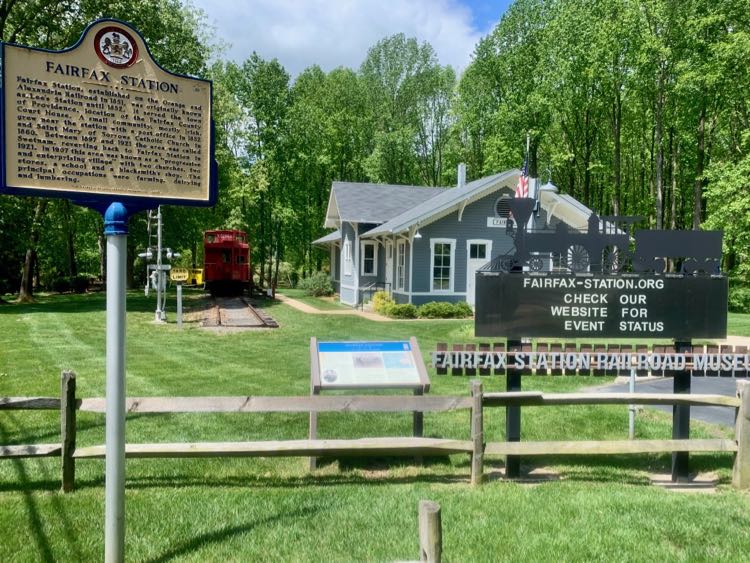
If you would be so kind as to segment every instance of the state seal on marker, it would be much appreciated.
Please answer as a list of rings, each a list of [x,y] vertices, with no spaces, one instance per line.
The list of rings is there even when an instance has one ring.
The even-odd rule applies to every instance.
[[[137,59],[138,53],[138,48],[136,43],[132,36],[123,28],[116,26],[108,26],[101,29],[96,35],[94,39],[94,44],[95,50],[99,58],[107,65],[116,68],[126,68],[134,64]]]

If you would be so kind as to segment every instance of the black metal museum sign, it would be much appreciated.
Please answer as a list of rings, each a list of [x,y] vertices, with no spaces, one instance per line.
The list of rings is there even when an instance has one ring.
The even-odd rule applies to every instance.
[[[536,201],[527,197],[509,200],[510,216],[507,231],[514,243],[512,251],[498,257],[477,271],[475,329],[476,336],[583,338],[665,338],[685,341],[694,338],[722,338],[726,336],[728,285],[726,276],[720,274],[722,231],[681,231],[632,229],[642,218],[590,215],[585,230],[573,230],[562,222],[540,228],[531,228]]]
[[[476,336],[496,336],[620,338],[724,338],[726,334],[728,278],[721,276],[610,275],[604,274],[567,275],[521,273],[477,277],[477,301],[484,305],[476,309]]]

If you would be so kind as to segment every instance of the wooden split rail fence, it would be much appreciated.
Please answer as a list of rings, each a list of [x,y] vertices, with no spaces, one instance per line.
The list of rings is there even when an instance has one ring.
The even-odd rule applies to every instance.
[[[466,454],[471,455],[471,484],[482,483],[484,455],[525,456],[660,453],[677,452],[734,452],[733,485],[744,490],[750,488],[750,381],[737,381],[737,396],[622,393],[576,393],[552,394],[529,391],[523,392],[483,393],[481,380],[475,378],[471,383],[471,396],[338,396],[176,397],[127,398],[127,413],[250,413],[371,412],[440,412],[458,410],[470,410],[470,440],[415,437],[386,437],[355,439],[315,439],[268,441],[126,444],[126,458],[321,456],[424,456]],[[484,408],[519,406],[583,405],[615,404],[720,406],[736,408],[735,439],[635,440],[524,442],[487,442],[484,431]],[[43,409],[60,411],[61,442],[53,444],[19,445],[0,445],[0,458],[27,458],[43,456],[61,457],[62,491],[71,491],[74,486],[75,460],[105,457],[105,445],[76,447],[76,410],[104,414],[106,405],[102,398],[80,399],[75,398],[75,374],[63,372],[61,398],[27,397],[0,397],[0,410],[28,410]]]

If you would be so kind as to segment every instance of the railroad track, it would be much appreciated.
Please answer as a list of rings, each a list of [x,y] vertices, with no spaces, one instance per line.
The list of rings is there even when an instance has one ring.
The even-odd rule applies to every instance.
[[[257,308],[245,297],[213,297],[213,306],[209,314],[203,323],[203,326],[218,327],[259,328],[278,328],[278,323],[261,309]]]

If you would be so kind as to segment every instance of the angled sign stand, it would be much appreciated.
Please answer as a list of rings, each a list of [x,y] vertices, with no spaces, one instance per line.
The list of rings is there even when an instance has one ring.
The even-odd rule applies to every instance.
[[[214,159],[214,137],[212,115],[212,85],[209,81],[174,74],[160,67],[153,59],[141,34],[128,24],[117,20],[100,20],[89,25],[76,45],[60,52],[2,43],[2,77],[0,151],[2,157],[0,194],[65,198],[103,213],[107,239],[106,398],[105,562],[124,562],[125,408],[125,283],[128,218],[135,212],[163,205],[213,206],[217,196],[217,166]]]

